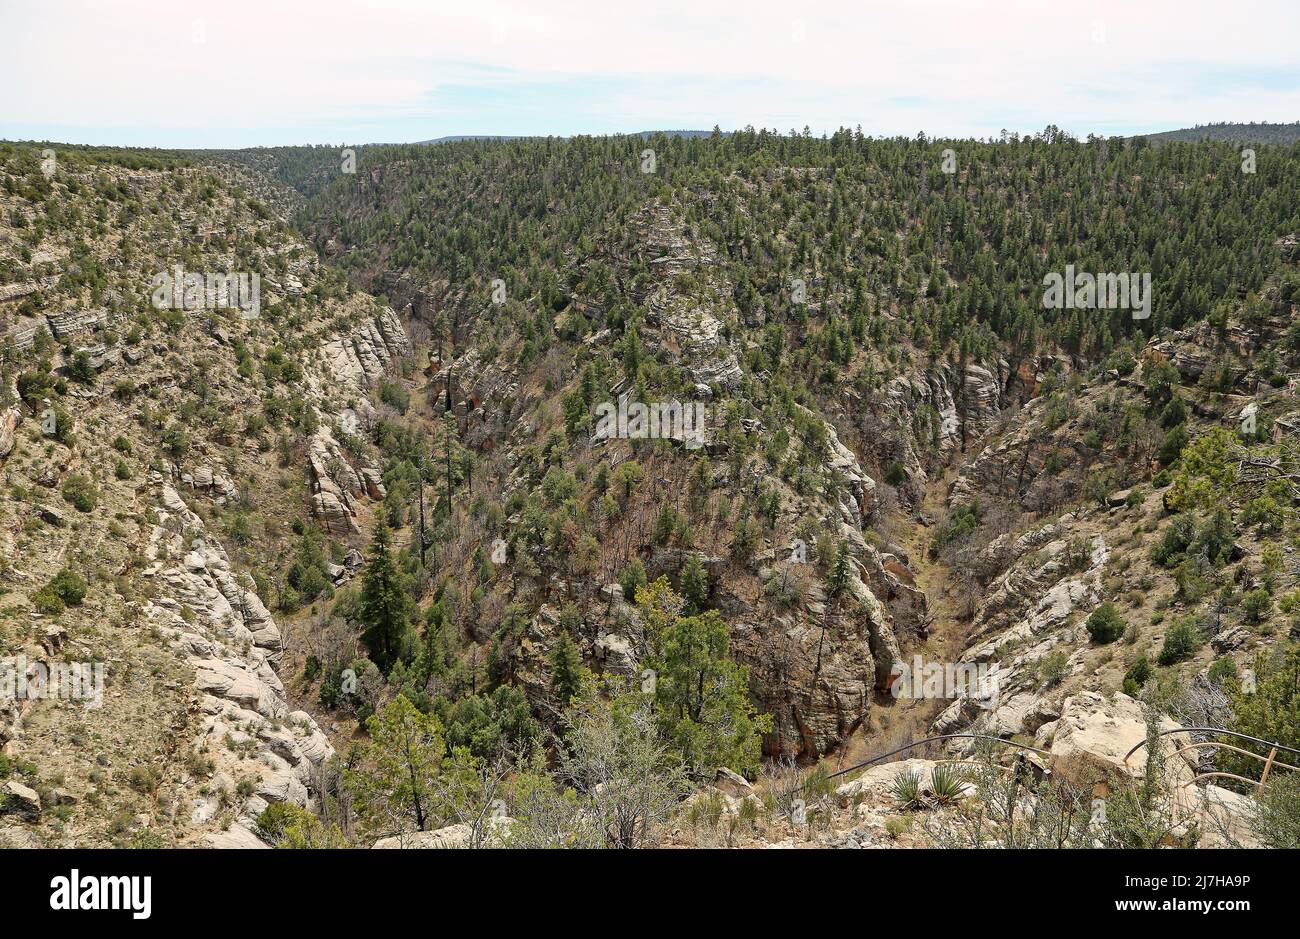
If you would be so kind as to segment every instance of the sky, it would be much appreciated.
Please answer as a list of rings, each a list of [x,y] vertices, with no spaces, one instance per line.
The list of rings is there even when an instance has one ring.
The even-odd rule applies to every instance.
[[[848,126],[876,136],[992,137],[1004,129],[1026,134],[1054,124],[1078,136],[1146,133],[1217,121],[1300,121],[1300,4],[1293,0],[1096,0],[858,0],[851,2],[664,0],[471,0],[222,0],[0,0],[0,139],[191,148],[421,141],[447,135],[563,135],[747,126],[826,133]]]

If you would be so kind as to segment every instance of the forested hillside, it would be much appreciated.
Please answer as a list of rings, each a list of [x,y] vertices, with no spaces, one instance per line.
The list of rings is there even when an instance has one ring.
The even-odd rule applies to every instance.
[[[24,844],[599,847],[765,845],[1034,847],[1293,846],[1300,791],[1284,771],[1256,790],[1267,745],[1124,760],[1163,728],[1216,726],[1296,748],[1300,425],[1300,147],[1260,145],[1250,173],[1233,143],[1071,138],[1051,127],[1037,136],[988,142],[759,133],[471,140],[341,151],[324,147],[179,154],[55,149],[52,167],[26,144],[0,150],[0,488],[0,645],[35,656],[108,659],[109,707],[86,716],[47,702],[0,711],[0,839]],[[261,275],[258,311],[215,301],[193,311],[157,303],[155,278],[176,269]],[[1072,301],[1045,307],[1050,274],[1149,278],[1149,308]],[[964,734],[870,768],[855,764],[934,734]],[[927,664],[981,679],[935,690],[920,679]]]
[[[1297,150],[1265,148],[1255,174],[1242,173],[1240,156],[1229,143],[1158,148],[1119,139],[1076,142],[1051,128],[1039,136],[1000,143],[865,139],[845,130],[827,139],[741,132],[729,137],[577,138],[385,148],[367,153],[357,179],[339,179],[306,210],[308,230],[336,239],[340,263],[373,284],[385,267],[448,282],[454,291],[483,290],[493,276],[507,279],[512,297],[537,295],[553,305],[562,301],[561,272],[590,261],[600,277],[602,259],[588,257],[594,245],[625,253],[637,243],[630,221],[651,197],[671,206],[693,234],[717,244],[741,314],[757,322],[798,322],[804,315],[791,300],[790,279],[802,278],[808,288],[808,316],[830,303],[846,325],[882,309],[899,310],[912,337],[986,348],[999,339],[1026,353],[1050,343],[1095,359],[1137,331],[1147,334],[1197,321],[1234,290],[1258,290],[1270,268],[1270,245],[1297,224]],[[1043,314],[1042,277],[1068,264],[1081,271],[1150,271],[1154,288],[1154,314],[1137,324],[1125,312]],[[617,324],[633,312],[624,291],[644,270],[631,266],[602,294]],[[641,172],[641,151],[654,150],[655,172]],[[954,173],[943,172],[944,149],[954,150]]]
[[[1177,130],[1144,135],[1145,139],[1156,142],[1175,141],[1191,142],[1207,140],[1225,141],[1241,144],[1264,144],[1291,145],[1300,139],[1300,122],[1276,124],[1264,123],[1239,123],[1223,122],[1203,125]]]

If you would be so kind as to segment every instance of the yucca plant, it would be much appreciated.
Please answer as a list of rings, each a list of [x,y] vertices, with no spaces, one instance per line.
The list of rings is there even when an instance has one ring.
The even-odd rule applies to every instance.
[[[921,790],[921,773],[916,770],[908,770],[897,775],[891,785],[891,792],[899,802],[902,809],[909,810],[923,807],[924,801]]]
[[[939,804],[946,805],[955,801],[961,794],[964,788],[964,780],[960,769],[950,764],[941,764],[934,767],[932,775],[932,784],[931,789],[934,800]]]

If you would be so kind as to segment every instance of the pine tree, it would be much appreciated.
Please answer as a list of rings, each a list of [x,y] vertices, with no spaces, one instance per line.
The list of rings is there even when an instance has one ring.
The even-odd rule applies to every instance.
[[[455,416],[449,412],[444,414],[432,455],[431,470],[435,486],[439,486],[442,490],[439,499],[440,504],[445,504],[448,515],[453,511],[453,489],[466,475],[466,453],[459,439],[459,432]]]
[[[654,694],[661,732],[675,747],[695,776],[711,778],[721,766],[746,775],[756,773],[761,757],[761,734],[772,729],[771,715],[757,715],[748,694],[748,669],[729,660],[729,629],[714,609],[693,617],[676,615],[680,602],[661,577],[645,595],[640,605],[644,621],[652,632],[654,654],[648,661],[656,676]]]
[[[687,612],[692,615],[703,611],[707,606],[710,587],[707,573],[701,561],[698,553],[693,552],[689,555],[681,576],[681,585],[682,593],[687,605]]]
[[[851,563],[847,544],[841,542],[838,548],[828,580],[828,586],[831,597],[839,597],[847,587],[852,573]]]
[[[556,694],[562,707],[568,707],[573,698],[580,693],[586,672],[579,650],[567,630],[561,629],[560,637],[550,657],[551,675],[551,687]]]
[[[410,620],[414,605],[406,590],[403,576],[390,550],[391,532],[381,516],[375,528],[368,561],[364,573],[360,601],[360,616],[365,628],[361,637],[369,651],[371,660],[386,674],[397,660],[405,655],[411,644],[411,629]]]
[[[372,740],[367,749],[366,759],[347,772],[347,786],[355,794],[360,815],[377,824],[388,824],[394,819],[411,824],[417,830],[427,830],[439,807],[435,779],[445,752],[443,729],[436,717],[422,714],[400,693],[382,712],[372,715],[366,723]]]

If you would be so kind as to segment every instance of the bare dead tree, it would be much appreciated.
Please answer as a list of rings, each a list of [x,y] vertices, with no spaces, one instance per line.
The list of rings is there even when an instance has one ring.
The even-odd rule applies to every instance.
[[[1256,490],[1261,489],[1271,482],[1281,482],[1286,485],[1293,500],[1300,500],[1300,460],[1290,454],[1271,456],[1253,453],[1243,447],[1237,447],[1231,454],[1237,462],[1237,479],[1234,485],[1240,487]]]

